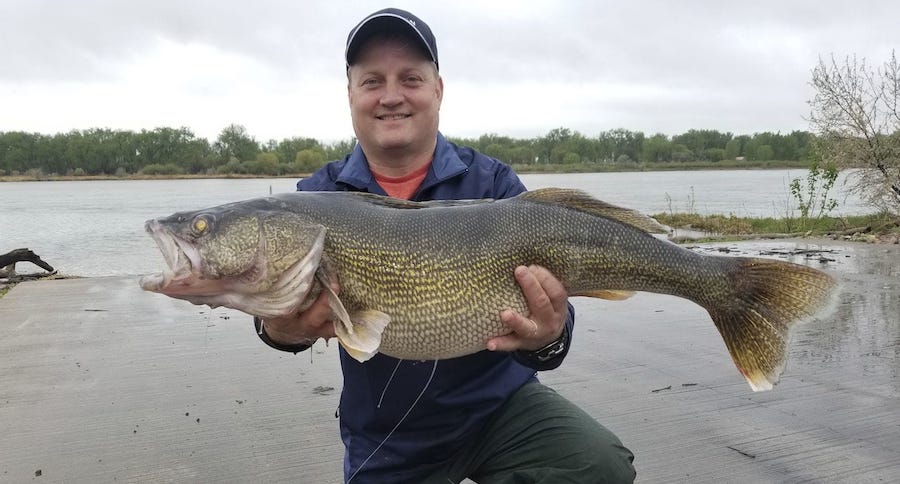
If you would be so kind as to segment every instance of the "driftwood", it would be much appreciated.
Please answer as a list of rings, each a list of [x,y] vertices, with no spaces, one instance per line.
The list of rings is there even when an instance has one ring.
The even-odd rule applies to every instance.
[[[829,235],[838,236],[853,235],[861,233],[868,233],[872,231],[872,226],[862,226],[860,227],[856,227],[840,231],[833,232]]]
[[[15,266],[17,262],[30,262],[51,273],[55,272],[54,268],[45,262],[36,254],[32,251],[26,248],[19,248],[4,254],[0,254],[0,277],[12,277],[16,275]]]

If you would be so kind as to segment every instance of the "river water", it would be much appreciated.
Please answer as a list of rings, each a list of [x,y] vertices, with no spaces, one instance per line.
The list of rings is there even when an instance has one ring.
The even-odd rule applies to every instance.
[[[239,200],[294,190],[295,179],[269,178],[265,179],[133,180],[33,182],[0,183],[0,253],[20,247],[29,247],[61,273],[69,275],[90,276],[142,274],[159,270],[164,262],[152,239],[143,230],[144,221],[178,211],[201,208]],[[806,170],[787,170],[650,172],[526,175],[521,177],[529,189],[556,186],[582,189],[603,200],[651,214],[671,211],[707,214],[717,213],[744,216],[782,217],[797,207],[788,190],[790,179],[806,177]],[[834,214],[858,214],[869,211],[860,201],[844,192],[842,175],[833,193],[840,205]],[[22,262],[17,268],[21,272],[40,272],[36,266]]]

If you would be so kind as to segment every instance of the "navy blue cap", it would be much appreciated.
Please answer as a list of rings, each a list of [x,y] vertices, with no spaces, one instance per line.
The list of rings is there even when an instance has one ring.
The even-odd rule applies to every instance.
[[[423,50],[438,67],[438,59],[436,41],[428,25],[423,21],[409,12],[395,8],[386,8],[373,13],[368,16],[352,29],[348,36],[345,54],[345,59],[348,69],[363,43],[376,34],[381,32],[398,31],[409,34],[411,38],[418,40]]]

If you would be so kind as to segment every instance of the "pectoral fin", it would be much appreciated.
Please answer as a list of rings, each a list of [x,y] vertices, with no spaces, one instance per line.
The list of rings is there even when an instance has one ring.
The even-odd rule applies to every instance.
[[[364,362],[371,358],[377,353],[380,346],[382,335],[390,320],[389,315],[378,310],[365,310],[359,312],[355,312],[351,317],[352,332],[344,332],[342,326],[341,331],[336,331],[339,341],[346,351],[357,361]]]
[[[390,321],[390,316],[380,311],[374,310],[362,310],[350,315],[337,295],[327,283],[322,283],[323,288],[328,294],[329,304],[336,319],[335,323],[335,332],[340,343],[347,353],[359,362],[365,362],[376,354],[380,345],[382,334]]]

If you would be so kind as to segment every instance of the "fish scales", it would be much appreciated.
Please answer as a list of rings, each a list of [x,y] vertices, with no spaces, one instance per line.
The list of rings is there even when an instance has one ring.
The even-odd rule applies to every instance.
[[[498,318],[501,307],[528,312],[512,273],[517,265],[539,264],[558,276],[571,294],[578,294],[599,287],[627,290],[667,292],[692,299],[717,299],[726,291],[711,284],[722,279],[712,276],[716,269],[703,262],[709,258],[687,251],[671,251],[671,245],[617,222],[577,210],[514,198],[487,204],[477,203],[460,210],[461,205],[436,205],[427,209],[400,209],[367,203],[365,198],[333,205],[331,211],[305,203],[309,215],[329,228],[325,252],[340,274],[343,302],[351,314],[355,309],[374,308],[391,315],[391,323],[385,330],[379,351],[398,358],[415,359],[449,358],[483,349],[486,339],[508,332]],[[690,294],[695,288],[704,288],[699,295]]]
[[[326,225],[341,228],[329,230],[330,236],[326,238],[326,254],[340,276],[342,302],[351,314],[355,309],[374,308],[391,315],[391,322],[385,330],[380,351],[399,358],[426,359],[452,357],[483,349],[487,337],[508,332],[499,320],[499,311],[487,312],[482,305],[498,308],[509,307],[524,311],[526,306],[512,275],[518,261],[512,255],[486,251],[481,241],[493,238],[487,234],[483,240],[464,240],[472,221],[453,217],[449,220],[441,220],[441,209],[424,216],[408,217],[405,211],[395,215],[396,210],[387,210],[386,219],[372,230],[365,230],[358,224],[349,224],[349,219],[329,220]],[[405,237],[405,233],[420,234],[430,232],[435,235],[424,241],[421,237]],[[440,324],[441,320],[454,321],[454,325]],[[449,210],[450,215],[459,210]]]
[[[405,202],[366,194],[314,192],[290,193],[179,214],[147,223],[164,253],[172,274],[148,276],[142,287],[201,304],[226,305],[265,317],[297,312],[319,294],[316,288],[330,280],[338,280],[341,294],[331,297],[340,344],[362,361],[377,352],[404,359],[451,358],[483,350],[489,338],[509,332],[500,321],[500,312],[509,308],[527,315],[528,308],[513,273],[516,266],[536,264],[545,267],[561,281],[570,295],[621,299],[636,290],[676,295],[693,301],[708,310],[734,361],[754,389],[769,389],[783,370],[790,327],[808,319],[829,300],[835,281],[822,271],[782,261],[701,255],[652,236],[661,229],[654,221],[634,211],[610,205],[575,190],[545,189],[498,201]],[[228,262],[227,267],[251,267],[229,278],[213,267],[221,252],[221,259],[246,258],[242,263]],[[249,233],[247,219],[256,220],[256,241]]]

